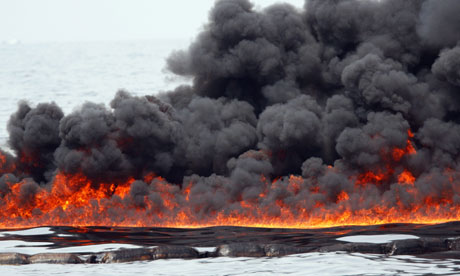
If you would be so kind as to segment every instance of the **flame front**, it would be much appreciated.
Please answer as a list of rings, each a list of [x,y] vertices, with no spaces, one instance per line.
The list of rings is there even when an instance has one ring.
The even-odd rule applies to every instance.
[[[376,170],[348,176],[350,184],[347,190],[328,191],[320,188],[321,178],[317,179],[313,182],[296,175],[268,180],[268,176],[262,175],[260,179],[260,192],[258,196],[222,202],[221,207],[212,209],[201,201],[202,193],[193,181],[181,188],[152,173],[147,174],[140,182],[132,179],[118,183],[105,183],[92,181],[81,173],[75,174],[57,173],[51,183],[46,186],[34,186],[26,179],[19,182],[8,182],[2,191],[0,218],[0,228],[33,227],[47,225],[80,226],[192,227],[221,226],[225,225],[263,227],[298,228],[315,228],[345,225],[368,225],[394,223],[421,223],[428,224],[460,220],[460,205],[451,191],[458,191],[458,173],[453,170],[446,170],[440,173],[446,179],[444,192],[440,193],[428,192],[419,188],[419,183],[430,180],[433,175],[422,175],[416,176],[404,166],[403,160],[409,156],[417,154],[409,139],[405,149],[395,148],[389,154],[388,163],[382,165]],[[134,186],[147,183],[148,194],[137,195]],[[4,175],[12,170],[12,166],[7,166],[3,154],[0,158]],[[329,166],[325,174],[336,173],[341,169]]]

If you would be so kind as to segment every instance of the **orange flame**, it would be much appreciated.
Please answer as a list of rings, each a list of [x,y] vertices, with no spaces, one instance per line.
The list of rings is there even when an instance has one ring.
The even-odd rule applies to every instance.
[[[416,180],[415,178],[410,171],[404,170],[398,177],[398,183],[403,184],[407,184],[414,185],[415,180]]]
[[[0,152],[0,173],[3,174],[10,173],[14,171],[16,169],[14,163],[8,164],[6,156]]]
[[[394,223],[437,223],[460,220],[460,206],[454,199],[454,191],[459,192],[458,174],[449,168],[443,172],[446,180],[441,194],[428,193],[418,187],[417,177],[402,162],[405,157],[417,153],[411,141],[413,135],[409,130],[407,146],[403,148],[397,148],[386,154],[392,158],[382,158],[385,162],[381,167],[348,178],[351,184],[347,189],[330,194],[321,184],[321,178],[312,182],[295,175],[272,180],[267,176],[261,174],[259,187],[251,198],[229,198],[212,197],[214,205],[206,205],[202,201],[205,192],[215,193],[220,187],[209,188],[213,191],[202,191],[200,187],[191,182],[181,187],[169,183],[164,179],[152,173],[144,176],[143,181],[148,184],[148,193],[137,194],[132,189],[135,179],[114,183],[95,183],[82,174],[66,174],[60,171],[48,186],[40,186],[26,179],[17,183],[7,182],[8,193],[0,193],[0,228],[32,227],[49,225],[76,226],[176,227],[200,227],[229,225],[238,226],[291,228],[317,228],[344,225],[368,225]],[[367,190],[375,188],[389,189],[390,184],[395,192],[394,202],[390,204],[383,195],[369,207]],[[7,164],[5,156],[0,154],[0,168],[2,173],[14,171],[14,168]],[[341,173],[339,168],[329,166],[329,173]],[[403,193],[405,198],[412,198],[405,203],[401,201]]]
[[[342,191],[338,194],[337,198],[337,202],[344,201],[345,201],[349,200],[349,196],[348,193],[344,192],[346,191]]]

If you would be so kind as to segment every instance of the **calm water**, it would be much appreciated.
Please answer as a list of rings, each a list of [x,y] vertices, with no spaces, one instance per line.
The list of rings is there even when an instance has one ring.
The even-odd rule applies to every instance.
[[[179,83],[184,83],[188,80],[180,79],[164,71],[166,57],[174,50],[186,47],[188,41],[143,41],[139,42],[100,42],[20,44],[14,45],[0,44],[0,146],[4,147],[7,139],[6,125],[9,117],[16,109],[18,101],[25,100],[34,105],[40,102],[55,102],[63,108],[64,112],[68,113],[86,101],[109,104],[117,90],[124,88],[134,94],[154,94],[160,91],[174,88]]]
[[[16,109],[17,102],[24,99],[34,105],[40,102],[55,102],[63,108],[64,112],[68,113],[86,101],[108,104],[118,89],[124,88],[135,94],[154,94],[162,90],[168,90],[188,80],[175,78],[163,71],[165,59],[172,50],[187,46],[187,41],[145,41],[139,42],[48,43],[9,45],[0,45],[0,147],[6,147],[7,136],[6,125],[9,117]],[[280,258],[225,258],[190,260],[164,260],[126,264],[96,265],[46,265],[6,266],[0,267],[0,275],[132,275],[136,274],[175,275],[278,275],[282,274],[297,275],[438,275],[458,275],[458,265],[452,260],[435,261],[416,258],[409,256],[387,257],[375,255],[332,253],[323,254],[312,253]],[[5,239],[0,244],[0,252],[48,252],[46,243],[37,244]],[[32,230],[32,235],[40,235],[43,229]],[[73,252],[74,248],[64,249],[60,252]]]
[[[159,260],[151,262],[139,262],[122,264],[78,265],[50,265],[42,264],[14,267],[8,266],[0,267],[0,275],[66,275],[70,276],[85,275],[124,275],[129,276],[137,274],[142,275],[327,275],[459,275],[455,268],[459,266],[449,261],[435,261],[419,259],[413,259],[407,256],[384,258],[374,255],[331,253],[322,254],[312,253],[280,258],[223,258],[188,260]]]
[[[147,261],[117,264],[97,264],[57,265],[43,264],[16,266],[0,266],[0,275],[66,275],[70,276],[85,275],[202,275],[459,275],[459,260],[431,260],[409,256],[398,256],[386,257],[381,255],[365,254],[348,254],[339,252],[337,253],[312,253],[295,255],[279,258],[215,258],[188,260],[179,259]],[[71,239],[75,233],[69,232],[65,234],[55,232],[52,228],[44,227],[18,231],[0,231],[0,252],[15,252],[27,254],[34,254],[46,252],[64,252],[68,253],[87,252],[98,252],[116,250],[122,248],[135,248],[139,245],[113,243],[105,243],[94,245],[85,245],[55,248],[52,243],[40,241],[50,237],[58,237]],[[357,235],[341,238],[345,241],[383,243],[399,239],[414,238],[414,236],[385,234],[381,235],[363,236]],[[215,248],[196,248],[201,251],[210,251]]]

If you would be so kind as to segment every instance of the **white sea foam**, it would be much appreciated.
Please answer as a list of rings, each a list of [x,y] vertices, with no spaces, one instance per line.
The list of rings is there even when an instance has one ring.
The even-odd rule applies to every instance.
[[[400,240],[415,239],[419,239],[419,237],[413,235],[397,234],[386,234],[382,235],[358,235],[341,237],[336,240],[347,242],[352,242],[357,243],[355,242],[370,243],[380,244],[387,243],[393,241]]]
[[[43,253],[79,253],[83,252],[94,253],[102,252],[113,251],[121,249],[128,249],[139,248],[142,246],[128,244],[110,243],[108,244],[102,244],[92,245],[78,246],[68,247],[53,249],[47,249],[42,252]]]
[[[194,247],[194,249],[201,253],[208,252],[212,252],[216,250],[216,248],[214,247]]]
[[[15,253],[30,254],[35,254],[47,252],[48,247],[52,245],[53,245],[53,243],[43,242],[27,242],[19,240],[2,240],[4,241],[0,241],[0,252],[5,252],[9,253],[13,252]],[[4,275],[5,274],[0,274],[0,275]]]
[[[35,228],[23,230],[13,231],[4,231],[0,232],[0,237],[3,237],[9,235],[29,236],[43,235],[54,234],[54,231],[51,230],[51,228],[45,227],[41,227],[39,228]]]

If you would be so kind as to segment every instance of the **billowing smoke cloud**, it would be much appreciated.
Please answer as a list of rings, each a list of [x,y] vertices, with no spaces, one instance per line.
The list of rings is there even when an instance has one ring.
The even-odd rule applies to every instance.
[[[457,170],[460,153],[460,9],[460,0],[389,0],[373,1],[351,0],[309,0],[301,10],[288,4],[277,4],[258,11],[248,0],[218,0],[209,15],[209,21],[188,48],[172,53],[166,64],[172,73],[193,78],[193,84],[154,96],[135,97],[124,91],[118,92],[109,106],[87,103],[66,116],[55,104],[40,104],[34,108],[23,102],[9,121],[10,145],[17,157],[3,153],[0,195],[8,194],[10,183],[23,181],[20,199],[26,201],[48,182],[58,173],[84,175],[96,183],[120,183],[129,179],[136,179],[123,203],[156,212],[165,208],[165,193],[175,198],[175,206],[188,205],[200,218],[223,211],[227,214],[243,209],[246,204],[255,204],[273,216],[281,216],[284,207],[300,214],[321,207],[331,210],[346,201],[354,202],[346,208],[362,210],[383,202],[389,206],[410,208],[417,202],[432,202],[447,196],[449,205],[460,202],[460,191],[447,184],[457,181],[457,175],[447,177],[443,173]],[[148,178],[151,173],[173,184],[167,190],[158,179]],[[418,192],[404,188],[401,183],[412,183]]]
[[[441,52],[439,59],[433,64],[432,71],[437,78],[441,80],[449,82],[449,83],[458,87],[460,86],[460,46],[451,49],[447,49]]]
[[[460,23],[460,18],[457,16],[460,11],[460,7],[457,1],[453,0],[438,1],[434,0],[426,0],[423,4],[420,14],[420,23],[418,26],[418,32],[423,42],[430,46],[439,48],[450,47],[454,46],[458,42],[460,35],[460,31],[458,27]]]
[[[26,102],[21,102],[16,113],[11,116],[8,125],[8,129],[10,136],[9,143],[20,162],[18,168],[22,174],[33,176],[37,181],[50,180],[49,176],[52,172],[54,168],[54,164],[53,153],[61,142],[59,138],[59,124],[64,115],[60,108],[55,103],[47,104],[39,104],[36,108],[31,108]]]

